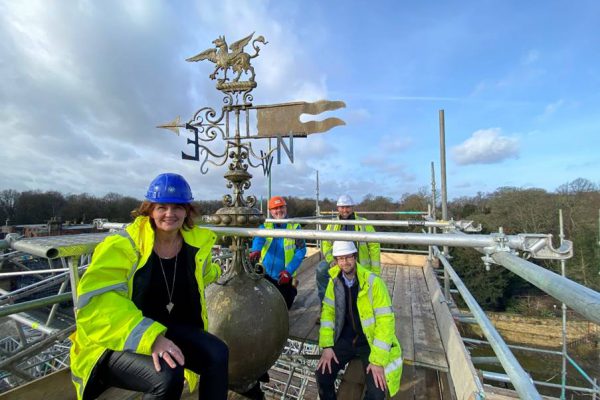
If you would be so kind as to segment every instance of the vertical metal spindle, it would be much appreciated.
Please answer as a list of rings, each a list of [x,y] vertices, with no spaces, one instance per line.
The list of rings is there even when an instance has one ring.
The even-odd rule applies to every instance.
[[[440,147],[440,160],[441,186],[442,218],[444,221],[448,221],[447,199],[446,165],[445,131],[445,126],[444,109],[439,110]],[[450,279],[445,267],[444,269],[444,295],[446,300],[450,299]],[[443,253],[445,257],[449,257],[449,246],[443,246]]]
[[[566,321],[567,308],[564,301],[561,306],[562,312],[562,355],[561,378],[561,400],[566,400],[566,386],[567,372],[566,368],[567,358],[567,319]],[[562,209],[559,209],[559,232],[560,242],[562,246],[565,237],[564,233],[564,229],[563,216]],[[561,275],[565,278],[566,269],[566,265],[565,260],[561,260]]]

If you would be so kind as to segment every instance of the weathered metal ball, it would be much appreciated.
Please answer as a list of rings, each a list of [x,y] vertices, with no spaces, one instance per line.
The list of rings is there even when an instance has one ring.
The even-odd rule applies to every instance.
[[[224,341],[229,346],[229,383],[231,390],[244,391],[273,365],[279,356],[286,342],[289,329],[289,318],[286,303],[281,295],[274,285],[264,279],[254,279],[243,272],[235,276],[224,285],[213,284],[206,289],[206,296],[209,325],[209,331]]]

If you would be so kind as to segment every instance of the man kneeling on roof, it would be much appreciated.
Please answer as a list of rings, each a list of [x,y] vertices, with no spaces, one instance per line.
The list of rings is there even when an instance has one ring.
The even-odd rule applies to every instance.
[[[392,397],[399,389],[402,370],[402,351],[395,334],[395,321],[391,300],[383,280],[376,274],[367,270],[357,263],[357,250],[354,243],[337,241],[333,245],[333,255],[337,264],[329,272],[330,276],[322,306],[319,346],[324,350],[317,366],[316,376],[320,400],[336,399],[334,384],[338,373],[354,358],[360,358],[365,370],[367,390],[364,399],[370,400],[385,399],[387,389]]]

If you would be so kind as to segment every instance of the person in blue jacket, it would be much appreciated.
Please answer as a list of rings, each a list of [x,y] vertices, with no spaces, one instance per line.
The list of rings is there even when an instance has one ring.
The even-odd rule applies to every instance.
[[[297,294],[295,283],[293,278],[306,254],[306,247],[304,239],[276,238],[271,238],[255,237],[252,242],[252,246],[249,257],[251,262],[255,262],[259,261],[265,267],[265,278],[275,285],[285,299],[288,309],[290,309]],[[280,196],[274,196],[269,201],[268,205],[269,211],[273,219],[280,220],[287,218],[287,205],[284,199]],[[266,222],[259,228],[266,229],[300,229],[300,224]]]

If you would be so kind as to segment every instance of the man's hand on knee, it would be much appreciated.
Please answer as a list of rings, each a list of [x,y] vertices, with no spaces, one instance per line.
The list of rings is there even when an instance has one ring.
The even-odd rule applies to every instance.
[[[328,367],[330,375],[332,373],[331,362],[333,359],[336,363],[340,364],[332,348],[325,348],[322,353],[321,357],[317,366],[317,371],[321,370],[321,373],[324,374],[326,373],[326,370]]]
[[[366,372],[367,374],[371,373],[376,387],[385,392],[387,386],[386,383],[384,369],[382,366],[375,365],[371,363],[367,366]]]

